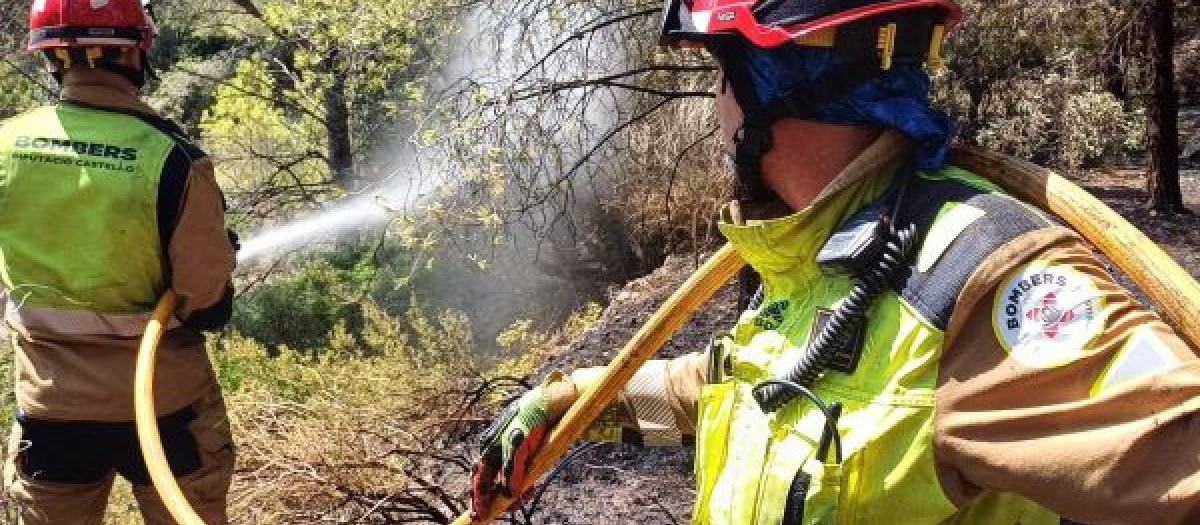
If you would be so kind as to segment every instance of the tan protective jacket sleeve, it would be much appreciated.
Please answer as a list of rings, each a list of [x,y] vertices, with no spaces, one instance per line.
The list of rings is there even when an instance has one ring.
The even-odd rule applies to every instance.
[[[1057,228],[1032,232],[1010,242],[978,268],[963,291],[947,333],[937,395],[936,452],[943,489],[959,505],[986,489],[1017,492],[1064,516],[1083,523],[1118,523],[1130,525],[1179,525],[1200,523],[1200,363],[1191,347],[1112,279],[1084,241],[1068,230]],[[1041,306],[1028,304],[1039,296],[1013,294],[1027,288],[1041,266],[1057,273],[1078,272],[1073,279],[1083,287],[1059,294],[1095,298],[1085,308],[1048,304],[1062,298],[1040,298]],[[1082,342],[1048,360],[1044,356],[1056,347],[1013,340],[1010,326],[1040,322],[1039,338]],[[1095,328],[1078,334],[1065,331],[1080,326]]]
[[[671,360],[652,360],[643,365],[621,392],[617,399],[591,428],[585,437],[592,440],[613,442],[628,441],[628,436],[637,435],[639,443],[651,446],[675,446],[696,435],[697,397],[701,386],[706,383],[707,353],[691,353]],[[570,376],[577,395],[597,383],[605,368],[587,368],[574,371]],[[552,407],[563,406],[562,414],[570,405],[556,400],[552,394],[550,416],[555,420],[562,416]]]
[[[1127,525],[1183,525],[1200,523],[1200,365],[1192,348],[1113,280],[1085,242],[1067,229],[1055,228],[1032,232],[1009,243],[981,265],[965,287],[947,333],[937,395],[935,452],[943,491],[957,504],[964,505],[985,490],[1020,493],[1069,518],[1084,523],[1119,523]],[[1051,265],[1059,271],[1076,272],[1076,279],[1097,298],[1092,311],[1061,309],[1054,319],[1048,311],[1021,304],[1017,315],[1036,319],[1056,337],[1089,337],[1067,331],[1063,316],[1091,315],[1098,322],[1094,336],[1064,354],[1067,360],[1046,362],[1019,345],[1010,345],[996,322],[1004,323],[1011,285],[1028,265]],[[670,403],[680,420],[696,421],[696,394],[703,384],[707,361],[703,354],[692,354],[669,361],[656,361],[649,365],[665,367]],[[638,394],[625,391],[617,408],[626,426],[639,419],[633,407]],[[586,380],[592,373],[578,370],[572,377]]]
[[[169,255],[172,272],[172,289],[181,297],[176,317],[186,319],[198,310],[206,309],[222,300],[230,284],[230,277],[235,264],[235,255],[227,234],[224,221],[224,199],[215,179],[213,164],[209,158],[202,158],[193,163],[182,208],[169,247]]]

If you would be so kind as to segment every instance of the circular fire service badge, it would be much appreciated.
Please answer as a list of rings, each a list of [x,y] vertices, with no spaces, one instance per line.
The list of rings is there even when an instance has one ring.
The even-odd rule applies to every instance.
[[[1103,332],[1105,299],[1091,278],[1065,265],[1044,261],[1035,261],[1018,269],[999,287],[995,301],[993,324],[999,342],[1018,363],[1033,368],[1048,368],[1064,365],[1083,356],[1091,342]]]

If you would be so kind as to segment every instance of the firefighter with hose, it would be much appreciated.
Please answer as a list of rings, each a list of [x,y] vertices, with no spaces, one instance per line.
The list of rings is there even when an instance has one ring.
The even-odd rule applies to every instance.
[[[225,230],[223,200],[209,159],[171,122],[160,117],[139,99],[139,90],[152,74],[147,55],[158,35],[149,8],[137,0],[33,0],[29,50],[41,53],[62,90],[59,102],[0,122],[0,297],[4,330],[14,346],[17,412],[4,475],[8,494],[23,525],[80,525],[101,523],[115,475],[129,480],[146,524],[175,524],[152,487],[134,429],[134,366],[139,339],[157,299],[171,289],[181,298],[166,333],[156,371],[160,381],[155,397],[159,428],[170,467],[192,504],[209,525],[226,523],[225,504],[233,467],[233,449],[224,403],[204,347],[202,332],[221,328],[230,318],[236,239]]]
[[[668,446],[695,440],[697,487],[693,523],[718,525],[784,524],[1045,525],[1074,522],[1132,525],[1200,524],[1200,366],[1195,349],[1117,283],[1083,237],[1035,207],[1006,194],[987,179],[947,162],[953,130],[948,116],[930,105],[927,67],[939,66],[943,41],[962,16],[961,7],[949,0],[669,0],[661,36],[663,44],[705,48],[722,69],[715,103],[725,145],[736,166],[737,198],[723,209],[720,228],[737,252],[762,277],[760,292],[736,324],[704,352],[646,363],[587,431],[587,439]],[[482,435],[482,452],[472,479],[473,508],[481,515],[499,498],[516,497],[529,482],[529,467],[554,425],[604,371],[582,369],[552,375],[505,410]]]

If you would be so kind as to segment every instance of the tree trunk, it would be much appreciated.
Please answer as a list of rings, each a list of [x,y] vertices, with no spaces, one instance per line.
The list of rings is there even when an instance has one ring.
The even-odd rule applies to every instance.
[[[973,145],[978,145],[978,134],[982,127],[982,108],[987,89],[987,84],[979,84],[969,83],[965,86],[968,96],[968,116],[966,125],[959,135],[966,144]]]
[[[1130,97],[1126,61],[1128,56],[1137,52],[1138,32],[1147,29],[1148,24],[1141,24],[1134,23],[1128,25],[1125,29],[1118,31],[1110,36],[1110,43],[1102,60],[1101,74],[1105,89],[1125,104],[1128,110]],[[1126,0],[1109,0],[1109,5],[1114,11],[1133,17],[1139,16],[1139,9],[1135,6],[1131,8]]]
[[[1148,123],[1149,161],[1147,181],[1148,207],[1163,214],[1171,214],[1185,212],[1179,177],[1178,95],[1174,83],[1174,0],[1152,0],[1147,7],[1146,17],[1149,55],[1152,67],[1152,88],[1147,110]]]
[[[345,79],[335,74],[332,85],[326,90],[325,98],[326,120],[325,124],[329,149],[328,166],[335,182],[348,191],[355,191],[360,189],[358,180],[354,175],[354,161],[350,130],[350,113],[345,96]]]
[[[1127,48],[1123,42],[1115,44],[1109,51],[1104,60],[1102,75],[1106,90],[1115,96],[1118,100],[1125,101],[1129,101],[1129,94],[1126,79],[1126,74],[1124,66],[1122,62],[1124,54]],[[1119,38],[1126,38],[1124,35]]]

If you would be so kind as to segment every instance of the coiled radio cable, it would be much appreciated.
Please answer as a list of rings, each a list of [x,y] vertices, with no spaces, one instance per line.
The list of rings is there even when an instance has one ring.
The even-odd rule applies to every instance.
[[[891,209],[889,214],[885,206],[871,206],[851,221],[848,227],[834,236],[818,258],[821,267],[858,275],[851,291],[835,308],[828,321],[822,325],[796,363],[779,379],[808,389],[829,366],[839,350],[852,345],[856,334],[866,320],[866,313],[879,296],[903,277],[918,246],[919,232],[915,223],[898,228],[895,223],[912,171],[902,169],[891,195]],[[795,397],[795,389],[784,388],[778,384],[766,384],[754,389],[753,395],[764,412],[773,412]]]

